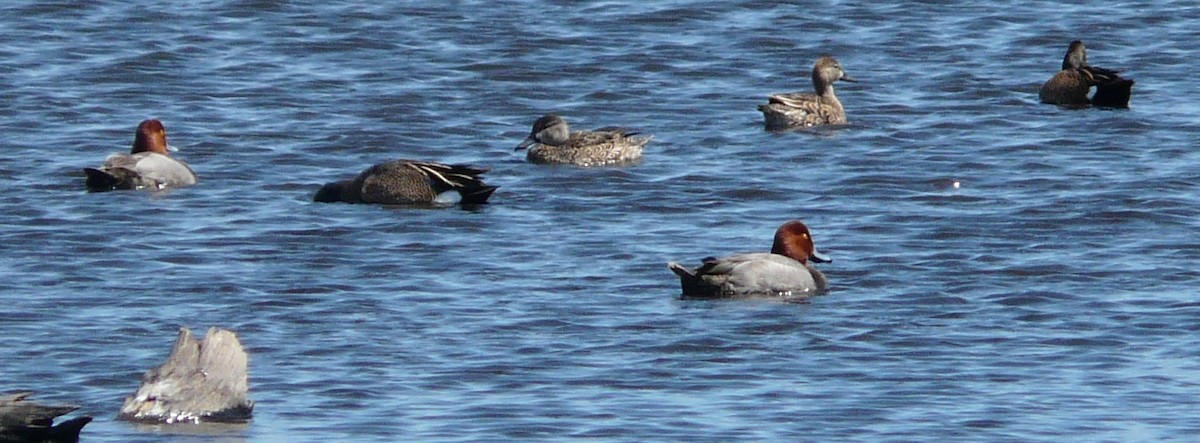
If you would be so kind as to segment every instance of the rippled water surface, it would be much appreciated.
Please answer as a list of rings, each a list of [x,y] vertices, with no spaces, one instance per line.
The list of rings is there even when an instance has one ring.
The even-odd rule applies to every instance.
[[[0,12],[0,227],[0,390],[35,389],[42,400],[75,402],[98,419],[84,429],[84,442],[179,439],[235,441],[726,440],[1184,441],[1200,433],[1200,300],[1200,107],[1194,73],[1200,54],[1200,7],[1180,0],[1137,6],[1096,2],[914,2],[908,3],[470,2],[357,5],[218,0],[171,5],[137,2],[8,2]],[[135,426],[112,419],[145,370],[162,362],[180,325],[203,330],[212,324],[236,330],[249,352],[255,419],[243,429],[194,430]],[[822,265],[833,289],[808,302],[684,300],[666,261],[768,249],[776,225],[803,218],[833,263]],[[488,181],[502,187],[485,208],[436,210],[310,203],[319,185],[396,157],[490,166]],[[578,128],[624,125],[655,135],[640,165],[600,169],[530,165],[513,149],[539,115],[560,112]],[[80,169],[128,147],[138,120],[162,118],[172,143],[202,178],[196,187],[163,193],[85,193]],[[822,53],[834,54],[859,84],[837,84],[852,125],[846,129],[767,133],[755,108],[769,93],[807,90],[810,65]],[[1068,110],[1037,103],[1037,88],[1056,71],[1072,39],[1085,40],[1094,65],[1121,70],[1138,81],[1129,110]]]

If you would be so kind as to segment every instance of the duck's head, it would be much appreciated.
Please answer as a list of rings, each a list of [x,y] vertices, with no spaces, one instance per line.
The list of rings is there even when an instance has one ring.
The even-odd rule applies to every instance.
[[[848,76],[842,68],[839,62],[831,56],[825,55],[818,59],[814,65],[812,73],[813,84],[817,91],[823,91],[826,85],[830,85],[837,81],[855,82],[856,80]]]
[[[552,114],[548,114],[541,117],[535,122],[530,133],[516,148],[516,150],[524,149],[534,144],[541,144],[555,146],[561,145],[569,139],[569,127],[565,120],[557,115]]]
[[[802,263],[806,263],[810,258],[813,262],[822,263],[830,262],[833,260],[817,251],[808,228],[804,223],[798,220],[791,220],[780,226],[776,231],[771,252],[789,257]]]
[[[1082,41],[1076,40],[1071,42],[1068,50],[1064,58],[1062,68],[1063,70],[1072,69],[1077,69],[1087,67],[1086,53],[1086,49]]]
[[[165,128],[159,119],[148,119],[143,121],[139,124],[135,135],[135,139],[131,150],[131,154],[143,152],[154,152],[168,156],[169,148],[167,141]]]

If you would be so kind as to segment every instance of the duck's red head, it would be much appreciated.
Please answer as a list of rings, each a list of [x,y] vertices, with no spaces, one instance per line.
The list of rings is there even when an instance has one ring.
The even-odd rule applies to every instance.
[[[806,263],[810,259],[814,262],[831,262],[831,259],[817,251],[808,228],[803,222],[796,220],[791,220],[780,226],[776,231],[771,252],[789,257],[802,263]]]
[[[161,121],[154,119],[148,119],[141,122],[138,126],[131,152],[133,154],[141,152],[154,152],[165,155],[169,155],[165,129]]]

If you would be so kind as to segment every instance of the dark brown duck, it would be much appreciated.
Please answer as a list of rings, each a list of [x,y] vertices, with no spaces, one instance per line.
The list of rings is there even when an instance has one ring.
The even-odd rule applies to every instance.
[[[1121,77],[1117,71],[1088,65],[1085,45],[1077,39],[1071,43],[1063,61],[1062,69],[1043,85],[1039,94],[1040,100],[1044,103],[1071,106],[1085,106],[1089,105],[1127,109],[1134,80]],[[1097,90],[1089,100],[1088,94],[1093,85]]]

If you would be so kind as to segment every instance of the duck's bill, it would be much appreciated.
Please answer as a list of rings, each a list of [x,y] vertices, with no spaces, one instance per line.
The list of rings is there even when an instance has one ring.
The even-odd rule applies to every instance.
[[[821,263],[828,263],[833,261],[829,256],[825,255],[814,249],[810,255],[810,259],[814,262]]]
[[[858,80],[851,77],[843,73],[842,78],[841,76],[840,81],[851,82],[858,82]]]
[[[514,150],[520,150],[525,149],[532,145],[536,143],[533,136],[529,136],[520,143]]]

